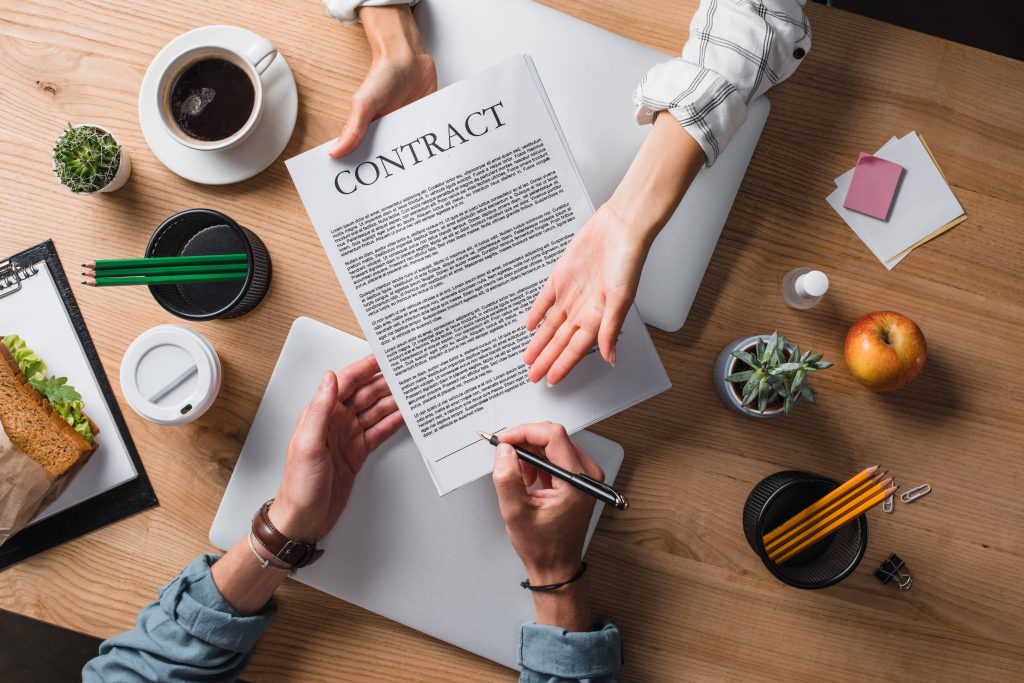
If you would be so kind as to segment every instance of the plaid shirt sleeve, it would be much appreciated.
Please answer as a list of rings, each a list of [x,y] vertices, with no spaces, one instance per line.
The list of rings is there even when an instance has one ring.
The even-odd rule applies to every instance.
[[[744,120],[751,101],[791,75],[811,48],[811,29],[803,10],[804,0],[702,0],[691,22],[689,36],[683,48],[681,57],[656,65],[641,80],[634,95],[637,123],[651,123],[658,112],[668,110],[705,151],[708,166],[713,164]]]

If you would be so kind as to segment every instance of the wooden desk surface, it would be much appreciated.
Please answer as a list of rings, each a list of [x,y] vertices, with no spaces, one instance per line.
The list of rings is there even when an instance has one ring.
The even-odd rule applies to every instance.
[[[851,680],[884,675],[894,680],[1010,680],[1024,663],[1024,514],[1020,335],[1024,327],[1024,63],[810,4],[815,46],[800,71],[771,95],[773,110],[686,326],[678,334],[653,333],[675,388],[594,428],[624,445],[628,456],[619,480],[635,505],[627,514],[605,514],[590,551],[595,609],[619,622],[625,637],[627,680]],[[225,361],[225,385],[215,409],[188,428],[160,428],[124,411],[162,505],[0,572],[0,606],[103,637],[130,627],[138,610],[196,554],[209,550],[207,531],[292,319],[304,314],[359,335],[359,329],[283,166],[283,160],[337,134],[369,61],[362,30],[335,25],[315,0],[263,0],[247,3],[30,1],[4,3],[0,13],[0,252],[7,253],[52,236],[69,270],[88,257],[140,254],[155,225],[179,209],[208,206],[222,210],[261,234],[274,257],[275,281],[263,306],[241,320],[200,324]],[[145,67],[161,46],[184,30],[215,23],[243,24],[277,43],[298,80],[301,107],[296,131],[281,158],[256,178],[232,187],[207,187],[181,180],[155,160],[139,130],[136,100]],[[803,593],[770,578],[743,538],[739,516],[747,493],[767,473],[794,467],[841,478],[878,461],[892,468],[903,483],[931,482],[935,491],[922,503],[872,515],[869,550],[860,568],[844,584],[825,591]],[[280,589],[281,612],[258,645],[247,677],[253,680],[508,680],[510,671],[293,582]],[[825,203],[834,177],[852,165],[858,153],[913,129],[925,135],[970,219],[887,272]],[[710,380],[712,360],[730,338],[776,329],[838,364],[817,378],[821,401],[771,425],[740,418],[718,404]],[[906,389],[888,396],[873,395],[857,386],[841,360],[845,330],[859,314],[884,307],[907,313],[926,331],[930,354],[924,374]],[[48,149],[67,121],[109,124],[130,150],[135,171],[126,188],[110,196],[79,198],[64,192],[49,171]],[[672,54],[679,52],[696,1],[546,0],[561,9]],[[152,325],[173,322],[142,289],[97,292],[75,285],[76,295],[117,394],[119,361],[131,340]],[[806,313],[787,309],[778,292],[783,273],[805,263],[825,269],[835,285],[821,305]],[[876,582],[871,572],[893,550],[907,559],[916,583],[906,595]]]

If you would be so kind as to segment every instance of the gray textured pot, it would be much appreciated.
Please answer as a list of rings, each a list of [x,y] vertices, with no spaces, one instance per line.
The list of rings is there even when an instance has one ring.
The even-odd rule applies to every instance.
[[[713,380],[716,391],[723,403],[735,412],[760,419],[771,419],[779,417],[785,414],[782,407],[766,410],[763,414],[752,407],[744,406],[739,392],[740,386],[728,382],[724,379],[734,372],[734,368],[739,361],[731,355],[733,351],[751,351],[759,339],[769,340],[771,335],[756,335],[743,338],[735,339],[726,346],[719,355],[715,363]],[[791,353],[795,349],[793,345],[787,342],[786,346],[787,352]],[[795,402],[799,403],[799,396]]]

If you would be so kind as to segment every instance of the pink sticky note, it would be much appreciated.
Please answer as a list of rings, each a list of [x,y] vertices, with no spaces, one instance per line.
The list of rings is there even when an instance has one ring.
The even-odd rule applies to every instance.
[[[895,193],[904,169],[900,165],[866,153],[860,153],[851,183],[844,200],[843,207],[874,217],[883,221],[887,221]]]

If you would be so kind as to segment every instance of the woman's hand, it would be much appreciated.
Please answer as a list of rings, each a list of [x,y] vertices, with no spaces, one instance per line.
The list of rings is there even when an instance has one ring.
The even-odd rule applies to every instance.
[[[557,384],[586,356],[596,343],[604,360],[614,366],[616,361],[616,343],[624,321],[636,294],[644,263],[654,239],[671,216],[695,176],[706,160],[703,150],[672,117],[661,112],[656,118],[651,132],[613,195],[577,233],[559,260],[527,315],[526,326],[534,335],[524,354],[524,362],[530,366],[529,377],[534,383],[545,377],[551,385]]]
[[[586,356],[596,343],[604,360],[614,367],[616,360],[615,346],[625,318],[634,300],[649,244],[611,203],[605,203],[577,233],[558,261],[526,317],[526,328],[535,333],[524,353],[524,362],[530,366],[529,379],[535,383],[546,376],[551,385],[557,384]]]
[[[303,542],[317,542],[332,529],[348,501],[355,478],[369,454],[402,426],[403,418],[375,359],[371,354],[338,372],[325,371],[317,392],[300,416],[288,448],[283,479],[278,493],[269,513],[272,522],[285,536]]]
[[[565,581],[579,570],[585,538],[596,500],[563,481],[555,479],[520,460],[509,443],[519,444],[574,473],[582,472],[599,481],[603,481],[604,474],[600,467],[573,443],[562,426],[550,423],[516,426],[502,433],[502,444],[497,447],[493,476],[499,504],[511,543],[524,564],[530,584],[541,585]],[[592,628],[584,578],[553,592],[533,592],[537,623],[556,625],[571,631],[584,631]],[[539,488],[527,490],[539,480]]]
[[[342,133],[328,154],[335,158],[342,157],[355,149],[362,140],[368,126],[374,120],[435,91],[438,87],[434,61],[423,45],[409,6],[361,7],[358,15],[365,28],[372,55],[371,67],[363,83],[353,96],[348,117]]]

